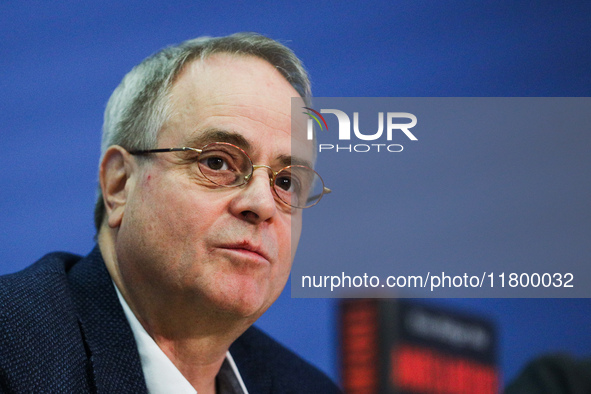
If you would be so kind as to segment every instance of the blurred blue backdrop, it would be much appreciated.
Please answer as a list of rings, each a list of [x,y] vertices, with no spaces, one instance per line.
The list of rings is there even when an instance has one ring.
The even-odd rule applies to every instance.
[[[239,31],[256,31],[286,43],[303,60],[312,77],[315,96],[589,96],[591,91],[591,2],[437,2],[415,1],[317,2],[247,2],[149,1],[119,2],[37,1],[0,3],[0,137],[0,273],[14,272],[28,265],[49,251],[64,250],[85,254],[93,248],[93,211],[102,114],[107,98],[128,70],[161,47],[200,35],[224,35]],[[526,361],[541,353],[559,351],[583,356],[591,352],[591,303],[588,299],[564,300],[455,299],[430,301],[488,316],[498,324],[500,336],[500,360],[505,380],[513,378]],[[338,365],[335,300],[289,298],[289,285],[278,301],[258,323],[261,327],[338,380]],[[307,213],[308,225],[314,225],[314,212]],[[323,170],[323,177],[329,180],[332,169]]]

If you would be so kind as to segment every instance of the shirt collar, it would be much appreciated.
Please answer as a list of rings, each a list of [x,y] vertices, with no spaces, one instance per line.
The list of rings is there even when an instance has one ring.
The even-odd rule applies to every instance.
[[[181,394],[197,394],[197,392],[150,336],[138,320],[114,283],[117,295],[133,333],[137,346],[148,392],[154,394],[176,393]],[[229,394],[249,394],[247,390],[229,350],[216,378],[216,384],[220,393]]]

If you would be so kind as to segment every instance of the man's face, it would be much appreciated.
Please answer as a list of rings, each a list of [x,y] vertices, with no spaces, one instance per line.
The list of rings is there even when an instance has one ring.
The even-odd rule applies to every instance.
[[[201,305],[207,310],[225,312],[254,320],[274,302],[286,283],[301,231],[302,212],[277,202],[269,183],[269,172],[265,169],[257,169],[247,186],[232,188],[221,188],[205,180],[197,168],[195,154],[172,152],[153,154],[138,168],[138,175],[128,188],[128,195],[117,237],[116,250],[121,276],[126,286],[138,295],[159,293],[170,300],[172,309],[176,303]],[[216,54],[205,60],[192,63],[182,71],[171,89],[170,118],[159,134],[158,148],[194,147],[201,148],[208,143],[222,141],[238,145],[248,153],[254,164],[268,165],[276,171],[286,165],[286,158],[293,157],[299,160],[313,162],[313,147],[303,137],[291,143],[291,98],[299,95],[272,65],[256,57]]]

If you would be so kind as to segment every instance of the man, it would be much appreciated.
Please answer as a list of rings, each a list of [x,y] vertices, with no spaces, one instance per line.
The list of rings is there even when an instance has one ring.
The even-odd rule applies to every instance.
[[[339,391],[326,376],[250,325],[276,300],[286,283],[301,231],[302,209],[315,204],[328,189],[312,192],[313,183],[322,185],[322,179],[313,171],[314,148],[304,135],[292,132],[291,97],[299,97],[303,108],[310,98],[309,81],[299,61],[288,48],[256,34],[239,34],[222,38],[200,38],[163,50],[144,61],[128,74],[110,98],[105,115],[99,179],[101,192],[95,212],[98,247],[84,258],[62,253],[50,254],[28,269],[0,279],[0,389],[5,392],[52,392],[251,393],[327,393]],[[302,126],[306,121],[304,114],[293,123]]]

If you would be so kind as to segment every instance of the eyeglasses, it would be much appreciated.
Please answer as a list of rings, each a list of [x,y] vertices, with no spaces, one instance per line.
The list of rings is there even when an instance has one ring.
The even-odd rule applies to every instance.
[[[155,153],[178,152],[196,152],[197,154],[194,159],[200,172],[207,180],[221,187],[237,187],[247,184],[252,178],[255,169],[264,168],[271,171],[270,184],[279,200],[288,205],[295,208],[308,208],[318,203],[324,194],[332,193],[330,189],[324,186],[324,182],[318,173],[306,166],[300,165],[291,165],[275,172],[271,167],[264,165],[253,165],[252,161],[246,152],[239,147],[229,143],[221,142],[213,142],[200,149],[188,147],[128,151],[133,155],[141,155]]]

